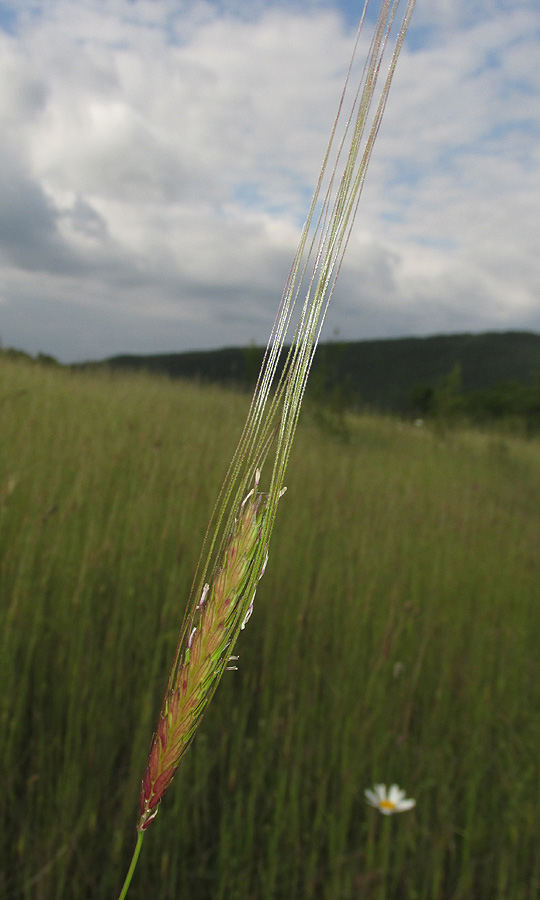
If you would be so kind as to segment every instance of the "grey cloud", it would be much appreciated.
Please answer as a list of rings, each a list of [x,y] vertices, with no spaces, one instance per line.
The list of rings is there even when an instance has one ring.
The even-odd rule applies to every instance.
[[[5,262],[30,270],[38,270],[53,271],[66,265],[67,259],[57,233],[57,212],[39,184],[27,175],[18,171],[4,159],[0,164],[0,250]]]
[[[68,220],[71,228],[76,232],[81,234],[86,237],[103,240],[107,237],[108,231],[107,224],[104,218],[93,208],[89,202],[79,195],[71,208],[66,210],[58,215]]]

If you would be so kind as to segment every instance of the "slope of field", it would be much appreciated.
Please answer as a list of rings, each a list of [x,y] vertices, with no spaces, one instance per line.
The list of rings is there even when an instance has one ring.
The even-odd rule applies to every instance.
[[[298,433],[266,571],[259,588],[253,616],[238,644],[239,671],[228,673],[147,838],[129,896],[136,900],[356,900],[361,897],[394,900],[533,900],[540,897],[539,791],[540,701],[540,443],[460,431],[441,435],[386,419],[366,416],[348,419],[349,442],[338,442],[307,418]],[[0,358],[0,767],[0,899],[71,900],[117,897],[134,844],[140,779],[204,530],[246,413],[247,398],[212,387],[125,373],[79,373]],[[417,802],[415,810],[387,819],[366,805],[363,790],[376,782],[398,782]]]

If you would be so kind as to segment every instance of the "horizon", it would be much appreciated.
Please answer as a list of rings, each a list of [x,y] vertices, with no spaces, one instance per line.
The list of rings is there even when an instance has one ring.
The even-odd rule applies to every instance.
[[[32,353],[19,347],[11,346],[4,346],[0,341],[0,352],[19,354],[27,356],[37,362],[40,357],[49,358],[62,366],[68,367],[106,363],[112,360],[127,357],[141,358],[148,357],[170,357],[194,354],[209,354],[237,350],[254,350],[264,352],[266,345],[250,343],[244,344],[227,344],[209,348],[199,347],[183,350],[167,349],[163,350],[135,353],[120,350],[106,357],[95,359],[89,358],[63,361],[50,354],[40,351]],[[330,345],[386,343],[410,341],[427,341],[441,338],[448,339],[467,337],[484,337],[518,335],[535,337],[540,339],[540,331],[517,329],[503,329],[499,330],[440,332],[419,335],[415,334],[386,337],[376,337],[352,339],[347,339],[339,335],[326,336],[319,341],[318,348]],[[286,342],[283,349],[291,345]]]

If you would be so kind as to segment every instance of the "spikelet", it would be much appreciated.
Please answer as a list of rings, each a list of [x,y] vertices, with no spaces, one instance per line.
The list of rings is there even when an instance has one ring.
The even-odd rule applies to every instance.
[[[254,487],[243,500],[231,534],[226,543],[221,563],[210,583],[205,583],[198,603],[185,624],[160,714],[157,730],[154,735],[141,791],[141,816],[137,830],[144,831],[156,815],[161,801],[193,737],[224,670],[229,667],[230,651],[239,632],[245,625],[251,614],[257,584],[264,572],[267,556],[265,548],[261,554],[261,539],[269,496],[257,492],[260,474],[257,469]]]

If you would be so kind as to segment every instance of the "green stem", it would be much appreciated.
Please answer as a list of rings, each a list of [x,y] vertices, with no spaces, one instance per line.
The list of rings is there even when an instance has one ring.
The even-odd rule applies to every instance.
[[[384,900],[389,894],[390,851],[391,843],[392,816],[384,816],[381,825],[382,834],[380,835],[379,850],[381,880],[377,900]]]
[[[126,878],[120,894],[118,900],[122,900],[126,897],[139,856],[144,836],[144,831],[140,830],[138,834],[137,842]]]

